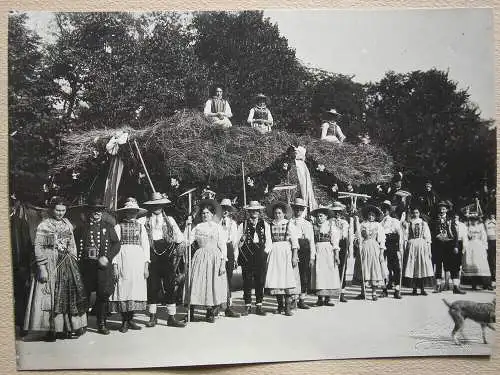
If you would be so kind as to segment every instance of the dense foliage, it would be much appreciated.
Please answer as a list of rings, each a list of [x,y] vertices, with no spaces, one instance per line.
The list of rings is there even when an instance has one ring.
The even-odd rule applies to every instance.
[[[42,193],[42,186],[47,183],[49,171],[62,151],[60,140],[71,132],[123,128],[147,128],[185,108],[200,110],[213,85],[222,85],[234,111],[233,125],[243,126],[256,94],[262,92],[269,96],[269,106],[280,130],[317,137],[323,111],[333,107],[343,114],[338,121],[350,143],[359,143],[358,137],[367,131],[372,142],[392,154],[397,168],[405,173],[409,184],[421,185],[423,179],[432,178],[440,189],[454,190],[458,194],[467,195],[479,189],[486,180],[491,187],[495,185],[496,149],[495,128],[490,120],[481,118],[479,109],[471,103],[468,92],[457,88],[457,83],[450,80],[446,72],[436,70],[401,73],[388,72],[381,81],[367,84],[356,83],[354,78],[303,66],[276,25],[265,19],[262,12],[246,11],[240,12],[160,13],[56,13],[54,21],[54,40],[45,43],[26,26],[26,15],[12,13],[9,18],[9,87],[10,179],[12,192],[25,199],[37,200]],[[75,169],[75,180],[91,185],[93,177]],[[48,194],[55,185],[44,186]]]

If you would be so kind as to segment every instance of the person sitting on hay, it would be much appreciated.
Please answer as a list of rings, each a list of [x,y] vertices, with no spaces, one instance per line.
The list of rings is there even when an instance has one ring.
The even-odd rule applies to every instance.
[[[256,129],[263,134],[271,131],[271,127],[273,126],[273,119],[272,115],[270,111],[267,107],[267,96],[263,94],[258,94],[256,97],[256,105],[250,109],[249,115],[247,121],[251,127]]]
[[[222,98],[223,90],[219,85],[214,89],[212,98],[207,100],[204,109],[204,114],[207,119],[215,125],[220,125],[226,128],[232,127],[231,121],[229,120],[232,116],[231,108],[228,101]]]
[[[329,142],[336,143],[340,143],[344,142],[345,138],[346,138],[337,122],[340,115],[335,109],[330,109],[324,113],[323,120],[321,127],[321,139]]]

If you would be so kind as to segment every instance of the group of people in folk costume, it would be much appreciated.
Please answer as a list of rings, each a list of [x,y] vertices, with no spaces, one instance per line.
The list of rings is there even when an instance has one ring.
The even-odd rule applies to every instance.
[[[189,216],[183,233],[173,217],[167,215],[165,210],[171,203],[166,196],[155,192],[151,199],[140,207],[134,198],[128,198],[116,212],[118,225],[113,226],[103,219],[105,208],[98,200],[86,205],[87,221],[75,229],[65,216],[67,206],[61,198],[55,197],[50,201],[50,217],[42,221],[37,228],[34,249],[36,271],[32,280],[26,312],[24,331],[47,331],[46,340],[53,341],[60,337],[77,337],[85,333],[91,292],[96,292],[95,308],[98,333],[106,335],[110,333],[107,324],[108,313],[119,312],[122,318],[120,332],[142,329],[133,318],[136,311],[148,311],[149,317],[145,327],[157,326],[157,304],[166,304],[168,326],[184,328],[186,321],[176,319],[178,266],[184,261],[187,249],[191,244],[194,251],[184,300],[191,305],[191,317],[195,317],[195,307],[206,309],[205,320],[213,323],[221,307],[225,305],[225,317],[241,317],[232,306],[231,292],[233,271],[241,265],[243,284],[244,315],[252,313],[252,289],[255,289],[255,315],[267,315],[263,303],[265,294],[277,297],[276,313],[291,316],[295,308],[310,309],[304,298],[311,292],[317,296],[316,306],[334,306],[332,297],[339,295],[339,302],[347,302],[345,291],[348,257],[355,256],[353,282],[361,284],[361,292],[355,299],[367,299],[367,288],[371,288],[371,300],[376,301],[379,297],[377,289],[382,288],[382,296],[388,296],[388,289],[394,289],[394,298],[401,299],[401,283],[414,289],[412,294],[427,294],[425,288],[435,279],[435,293],[443,291],[443,271],[450,272],[454,293],[462,295],[461,282],[471,283],[473,290],[480,284],[486,289],[494,289],[490,281],[495,274],[495,216],[492,212],[483,224],[480,217],[469,212],[464,224],[458,211],[451,215],[451,204],[445,200],[435,204],[436,216],[430,219],[422,218],[425,205],[419,199],[401,210],[399,204],[387,199],[380,204],[364,204],[357,213],[354,209],[349,216],[346,206],[337,201],[327,206],[320,206],[306,214],[308,206],[303,199],[297,198],[290,204],[277,201],[265,207],[255,200],[244,207],[247,216],[240,224],[231,216],[236,210],[230,199],[202,199],[198,204],[197,224],[193,226],[193,217]]]
[[[218,86],[214,88],[213,96],[206,101],[204,108],[204,115],[212,124],[221,126],[225,128],[232,127],[231,119],[233,115],[231,109],[230,105],[228,100],[223,98],[223,91],[222,87]],[[248,125],[262,133],[267,133],[271,131],[274,124],[273,116],[267,105],[268,101],[268,97],[262,93],[255,96],[255,105],[250,109],[247,120]],[[342,143],[346,138],[337,122],[341,114],[334,109],[330,109],[322,114],[321,133],[321,139],[333,143]]]

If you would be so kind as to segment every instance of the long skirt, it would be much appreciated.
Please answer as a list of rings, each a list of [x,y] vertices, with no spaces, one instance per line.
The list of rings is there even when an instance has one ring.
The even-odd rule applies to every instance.
[[[280,241],[278,242],[273,242],[271,250],[268,257],[267,270],[266,274],[265,287],[267,293],[273,295],[280,295],[285,294],[289,295],[300,294],[300,275],[298,266],[292,268],[292,252],[290,243],[287,241]]]
[[[463,276],[462,283],[467,284],[489,284],[491,278],[491,274],[488,262],[487,248],[485,243],[476,239],[472,239],[465,243],[462,262]]]
[[[47,260],[48,281],[44,283],[39,282],[36,274],[33,275],[25,317],[24,330],[29,331],[37,331],[70,332],[87,326],[87,304],[86,295],[76,261],[70,254],[61,254],[51,249],[44,250]]]
[[[418,286],[430,285],[434,276],[430,246],[423,238],[416,238],[408,241],[408,245],[403,258],[403,267],[404,285],[410,287],[416,287],[415,281],[419,281],[425,283]]]
[[[335,261],[335,257],[333,247],[330,242],[318,242],[316,245],[316,261],[315,265],[312,269],[311,278],[311,282],[312,288],[318,296],[332,296],[341,288],[339,272],[339,266]]]
[[[219,273],[223,260],[221,259],[220,252],[217,248],[199,248],[195,253],[192,260],[192,269],[190,272],[190,289],[187,294],[192,306],[211,307],[218,306],[226,302],[227,298],[227,280],[225,274],[221,275]]]
[[[364,278],[365,285],[378,286],[382,285],[386,276],[384,273],[384,263],[380,255],[380,248],[378,242],[374,239],[369,239],[362,241],[362,242],[359,248],[359,253],[355,260],[355,264],[353,280],[358,283],[362,283]]]
[[[127,312],[140,311],[146,309],[147,293],[147,281],[144,274],[145,264],[145,259],[144,252],[141,246],[137,245],[126,244],[121,246],[120,251],[115,257],[112,262],[118,265],[118,280],[113,294],[110,298],[109,307],[111,312]]]

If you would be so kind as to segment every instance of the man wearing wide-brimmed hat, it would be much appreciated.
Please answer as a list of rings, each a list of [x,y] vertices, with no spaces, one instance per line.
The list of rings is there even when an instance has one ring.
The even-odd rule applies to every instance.
[[[248,216],[239,227],[240,238],[239,243],[239,255],[237,259],[238,263],[242,268],[242,272],[245,309],[245,314],[251,313],[251,306],[252,298],[251,294],[252,288],[252,284],[254,285],[256,301],[256,315],[262,315],[266,314],[262,306],[264,294],[264,287],[266,266],[267,254],[270,250],[272,243],[270,225],[260,217],[261,211],[265,208],[257,201],[251,201],[244,208]]]
[[[314,265],[316,253],[314,238],[314,233],[312,223],[307,220],[303,217],[304,210],[308,207],[305,201],[301,198],[296,198],[294,202],[291,205],[293,212],[293,217],[290,221],[296,226],[299,245],[299,249],[298,253],[299,259],[299,267],[301,287],[299,299],[297,306],[300,309],[307,309],[311,308],[305,303],[305,297],[307,294],[310,286],[311,268]]]
[[[78,258],[85,288],[90,300],[90,293],[96,292],[96,299],[95,308],[99,333],[106,335],[110,333],[106,325],[106,321],[108,300],[114,289],[114,278],[112,260],[120,250],[120,242],[114,228],[111,224],[107,223],[102,220],[102,214],[105,209],[105,207],[99,199],[93,199],[84,207],[87,213],[86,222],[75,230],[75,237],[78,250]]]
[[[383,293],[386,297],[388,294],[387,289],[394,287],[394,298],[401,299],[400,287],[401,271],[401,267],[400,262],[402,258],[403,240],[403,233],[401,223],[399,220],[391,216],[392,210],[392,203],[386,199],[381,205],[384,216],[380,223],[385,233],[385,244],[386,250],[384,255],[386,259],[388,271],[388,284],[383,289]]]
[[[143,203],[144,206],[148,208],[149,212],[145,222],[145,227],[147,231],[151,250],[148,283],[148,311],[150,315],[150,320],[146,323],[146,327],[154,327],[157,323],[157,304],[162,303],[166,303],[168,315],[167,325],[175,327],[184,327],[185,323],[176,319],[176,298],[175,289],[176,271],[182,256],[184,236],[173,217],[167,215],[164,209],[172,202],[164,195],[158,192],[154,192],[150,200]]]
[[[273,124],[273,118],[270,111],[267,107],[267,96],[261,93],[256,96],[256,105],[250,109],[249,115],[247,121],[250,126],[258,130],[262,133],[270,132]]]
[[[447,214],[452,208],[452,204],[448,201],[440,201],[438,204],[438,216],[432,222],[430,226],[432,237],[432,259],[435,270],[436,284],[434,292],[439,294],[443,289],[442,281],[443,277],[443,270],[451,272],[454,285],[453,290],[455,294],[462,294],[463,292],[459,287],[459,270],[456,266],[454,260],[455,256],[454,252],[457,234],[453,227],[451,218]]]
[[[237,318],[241,315],[232,309],[232,300],[231,296],[232,288],[232,278],[234,270],[237,266],[236,260],[238,257],[238,243],[239,241],[238,226],[235,220],[230,215],[236,211],[236,208],[232,205],[232,201],[226,198],[221,201],[222,213],[221,225],[227,241],[227,250],[226,273],[227,281],[228,285],[227,302],[225,313],[226,317],[232,317]]]
[[[336,121],[340,117],[340,113],[333,109],[331,109],[324,112],[323,117],[324,117],[324,121],[321,126],[321,139],[329,142],[336,143],[340,143],[344,142],[345,138],[346,138]]]
[[[331,205],[329,206],[332,212],[332,222],[338,230],[339,236],[339,245],[340,249],[339,256],[340,263],[339,270],[339,275],[342,279],[341,281],[342,287],[339,301],[344,303],[348,302],[345,296],[346,280],[346,263],[349,256],[349,236],[352,235],[351,231],[352,229],[349,224],[345,219],[341,217],[341,214],[346,211],[346,206],[340,202],[336,201]]]

